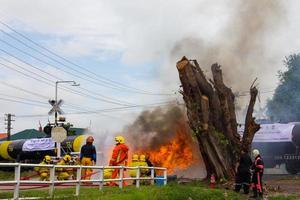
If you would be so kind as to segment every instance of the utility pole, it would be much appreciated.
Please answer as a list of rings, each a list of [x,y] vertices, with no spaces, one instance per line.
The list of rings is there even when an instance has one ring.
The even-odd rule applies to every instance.
[[[15,116],[15,115],[8,113],[10,114],[5,114],[5,125],[7,125],[6,130],[7,128],[7,141],[10,140],[11,134],[11,129],[13,129],[12,126],[11,122],[14,121],[16,121],[11,118]]]

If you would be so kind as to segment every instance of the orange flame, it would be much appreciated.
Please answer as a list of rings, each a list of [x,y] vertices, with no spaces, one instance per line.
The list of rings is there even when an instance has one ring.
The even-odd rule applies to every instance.
[[[186,128],[184,125],[176,130],[176,131],[175,137],[171,138],[170,142],[165,144],[161,146],[156,150],[144,151],[142,152],[149,156],[151,162],[156,166],[166,167],[168,169],[168,173],[174,173],[174,171],[187,169],[189,166],[193,164],[193,156],[191,136],[187,133]]]

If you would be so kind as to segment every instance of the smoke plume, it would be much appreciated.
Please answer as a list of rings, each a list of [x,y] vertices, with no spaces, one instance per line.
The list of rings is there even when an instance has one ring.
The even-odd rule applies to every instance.
[[[192,133],[188,126],[184,109],[175,105],[169,105],[168,107],[158,108],[151,111],[145,111],[141,113],[133,123],[125,128],[124,133],[130,148],[130,154],[144,154],[148,155],[150,160],[154,165],[168,168],[168,173],[175,173],[180,176],[192,178],[203,178],[205,174],[205,169],[201,157],[197,141],[193,140]]]
[[[279,60],[283,58],[274,56],[268,38],[280,25],[284,16],[284,10],[280,0],[252,0],[250,1],[239,1],[235,4],[236,1],[232,1],[233,8],[231,17],[229,17],[228,22],[225,27],[209,40],[201,39],[201,32],[205,32],[205,27],[199,27],[199,35],[194,35],[185,38],[177,42],[174,46],[171,52],[171,58],[172,62],[180,59],[184,55],[192,59],[196,59],[205,72],[210,72],[210,68],[211,64],[217,62],[222,65],[224,80],[229,87],[232,87],[235,92],[248,91],[252,81],[258,76],[261,87],[269,87],[276,84],[275,75],[277,71],[274,67],[274,59]]]
[[[142,112],[132,124],[127,126],[124,131],[127,139],[132,146],[132,148],[136,150],[141,150],[139,149],[145,150],[149,149],[151,150],[159,148],[162,145],[170,141],[170,140],[175,134],[177,129],[180,124],[186,120],[183,113],[182,109],[171,104],[168,108],[157,108],[152,111],[148,110]]]

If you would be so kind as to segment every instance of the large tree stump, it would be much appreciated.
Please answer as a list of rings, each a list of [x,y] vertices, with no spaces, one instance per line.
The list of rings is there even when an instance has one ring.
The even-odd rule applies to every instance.
[[[213,64],[211,68],[213,76],[213,80],[207,80],[199,65],[196,60],[189,60],[184,56],[176,65],[178,70],[180,79],[182,84],[182,89],[181,93],[185,102],[187,109],[187,114],[189,121],[189,126],[194,132],[199,143],[199,147],[206,167],[208,178],[213,172],[217,178],[223,178],[232,179],[235,174],[235,166],[238,160],[242,144],[246,145],[248,150],[249,149],[255,133],[259,128],[255,123],[252,115],[256,97],[255,92],[256,88],[251,86],[251,98],[247,114],[245,134],[242,142],[237,131],[237,124],[234,103],[234,95],[230,88],[225,85],[223,81],[221,67],[217,64]]]

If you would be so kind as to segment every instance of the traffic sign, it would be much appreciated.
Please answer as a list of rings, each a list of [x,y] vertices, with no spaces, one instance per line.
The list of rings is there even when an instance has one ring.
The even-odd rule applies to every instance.
[[[63,103],[63,100],[60,99],[56,104],[55,100],[50,100],[48,101],[51,106],[52,104],[52,109],[47,113],[50,115],[56,112],[60,114],[63,114],[63,112],[60,107]]]
[[[67,137],[67,131],[62,127],[56,127],[52,128],[51,134],[51,138],[56,142],[60,143],[64,141]]]

